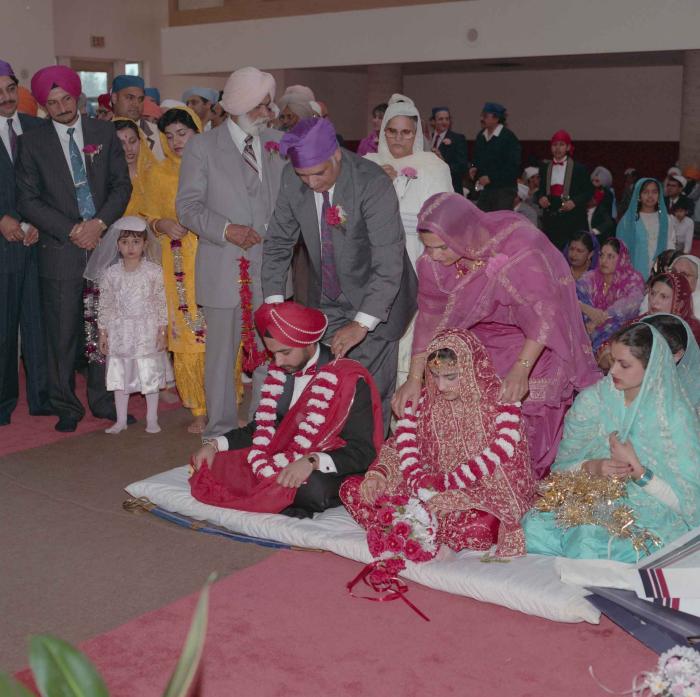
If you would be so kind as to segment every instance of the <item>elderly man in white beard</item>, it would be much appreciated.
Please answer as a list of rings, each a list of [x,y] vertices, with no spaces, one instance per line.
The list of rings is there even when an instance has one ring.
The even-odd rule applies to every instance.
[[[196,300],[203,308],[207,326],[205,383],[208,423],[203,435],[205,439],[221,435],[238,426],[237,400],[234,379],[236,360],[243,340],[244,366],[251,371],[263,355],[261,344],[255,344],[255,332],[244,293],[251,290],[253,311],[262,303],[260,279],[263,242],[276,199],[284,162],[277,153],[276,143],[282,134],[267,128],[267,123],[278,114],[275,104],[275,81],[272,76],[253,67],[244,67],[232,73],[224,88],[221,104],[230,117],[220,127],[193,137],[186,146],[182,160],[176,205],[179,222],[199,236],[196,264]],[[253,397],[250,414],[243,415],[246,421],[251,421],[266,371],[258,367],[253,374]]]

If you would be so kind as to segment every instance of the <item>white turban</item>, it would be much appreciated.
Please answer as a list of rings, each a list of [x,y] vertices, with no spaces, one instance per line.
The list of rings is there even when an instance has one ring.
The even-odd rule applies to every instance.
[[[165,111],[171,108],[179,108],[186,107],[185,103],[181,101],[173,99],[166,99],[161,102],[160,106],[163,111]]]
[[[533,176],[537,174],[539,174],[539,169],[536,167],[527,167],[524,171],[524,178],[527,182]]]
[[[400,116],[404,116],[415,120],[416,124],[416,136],[413,143],[412,150],[412,154],[424,151],[424,147],[420,114],[414,103],[409,97],[397,93],[392,95],[389,100],[387,108],[384,114],[379,134],[378,152],[382,161],[388,161],[391,156],[386,137],[385,130],[389,122],[395,117]]]
[[[301,119],[312,118],[314,114],[321,115],[314,109],[313,104],[316,104],[313,91],[308,87],[301,85],[293,85],[288,87],[278,101],[278,106],[281,112],[287,107]]]
[[[226,112],[235,116],[246,114],[262,102],[268,95],[272,103],[275,96],[276,84],[273,76],[254,67],[244,67],[233,72],[226,82],[220,103]]]

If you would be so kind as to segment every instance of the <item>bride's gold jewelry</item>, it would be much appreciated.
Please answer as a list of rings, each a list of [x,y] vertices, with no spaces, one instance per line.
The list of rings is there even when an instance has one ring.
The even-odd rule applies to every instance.
[[[455,261],[455,266],[457,274],[456,278],[461,278],[470,271],[474,271],[486,265],[486,261],[482,260],[464,261],[462,265],[459,265],[462,259]]]

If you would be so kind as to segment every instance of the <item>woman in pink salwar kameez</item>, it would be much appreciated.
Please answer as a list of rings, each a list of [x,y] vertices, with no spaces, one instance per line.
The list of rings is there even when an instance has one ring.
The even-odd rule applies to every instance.
[[[438,332],[448,329],[467,329],[474,333],[484,345],[502,382],[500,399],[505,403],[523,401],[522,410],[527,432],[533,473],[538,478],[544,477],[555,458],[562,432],[564,416],[576,392],[596,382],[600,377],[583,323],[573,280],[567,261],[539,230],[519,215],[509,211],[485,213],[457,193],[432,195],[419,212],[418,229],[426,249],[416,265],[419,280],[417,316],[409,378],[397,392],[392,404],[400,417],[407,401],[415,401],[420,393],[428,343]]]

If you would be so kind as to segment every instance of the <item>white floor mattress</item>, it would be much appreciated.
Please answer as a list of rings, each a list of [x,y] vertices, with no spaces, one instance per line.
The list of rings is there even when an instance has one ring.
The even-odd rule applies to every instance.
[[[563,584],[556,566],[556,558],[537,555],[530,555],[505,562],[483,563],[481,552],[462,552],[447,560],[414,565],[410,563],[402,575],[406,578],[435,589],[500,605],[529,614],[556,621],[598,623],[600,612],[584,599],[587,592],[581,586]],[[187,476],[188,467],[182,466],[128,485],[125,490],[133,497],[144,497],[162,509],[219,526],[233,532],[276,541],[299,547],[323,549],[360,562],[371,561],[364,530],[354,522],[344,508],[330,509],[312,519],[299,520],[276,514],[251,513],[215,507],[201,503],[191,496]]]

